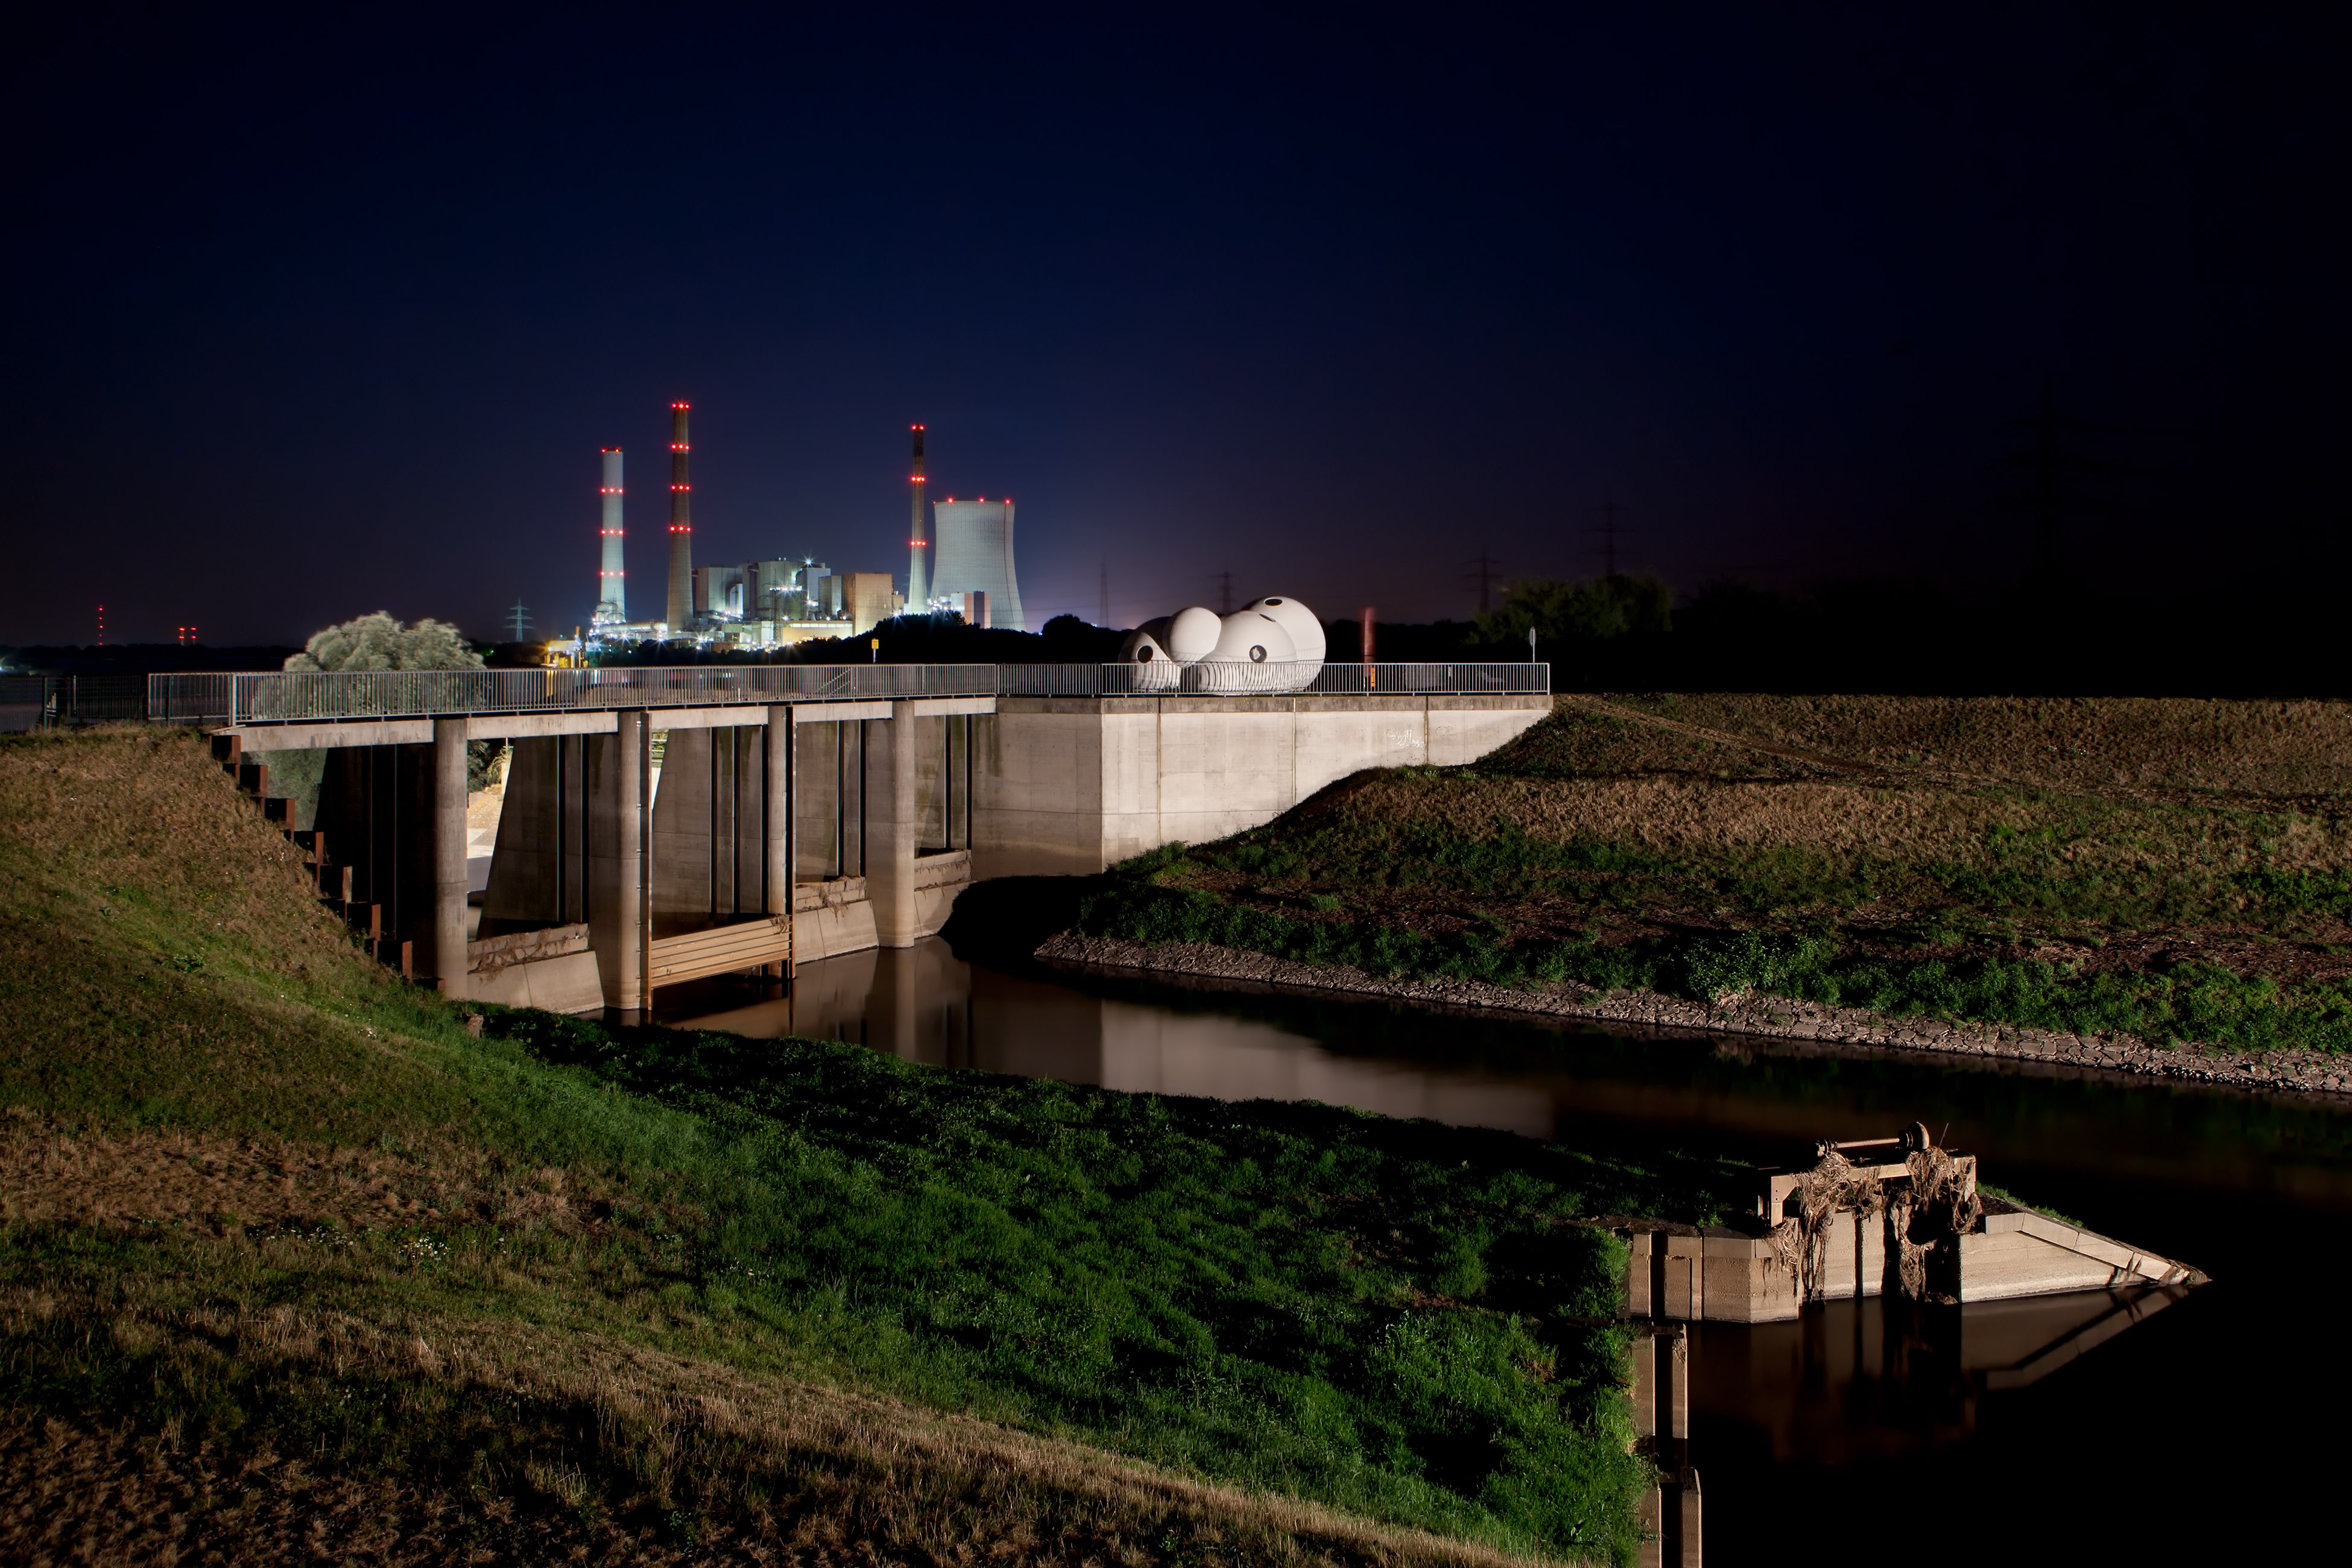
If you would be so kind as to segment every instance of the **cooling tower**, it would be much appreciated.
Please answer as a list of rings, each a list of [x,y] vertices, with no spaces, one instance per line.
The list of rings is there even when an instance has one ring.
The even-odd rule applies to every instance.
[[[957,501],[950,498],[933,506],[935,570],[929,592],[932,598],[976,593],[988,594],[991,619],[995,627],[1024,631],[1027,628],[1017,585],[1014,561],[1014,506],[1009,500]]]
[[[692,622],[693,602],[688,429],[689,405],[678,401],[671,405],[673,413],[671,500],[667,624],[673,637],[684,634]]]
[[[625,572],[624,503],[624,454],[621,448],[604,448],[602,452],[602,465],[599,599],[592,619],[597,625],[617,625],[626,622]]]

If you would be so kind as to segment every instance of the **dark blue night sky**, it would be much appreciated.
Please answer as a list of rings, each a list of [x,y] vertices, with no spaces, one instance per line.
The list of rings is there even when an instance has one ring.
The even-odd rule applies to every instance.
[[[1927,574],[1965,591],[2025,570],[2028,524],[2001,502],[2002,421],[2054,398],[2084,421],[2103,500],[2067,520],[2066,564],[2105,591],[2156,599],[2324,577],[2347,562],[2346,42],[2340,26],[2259,13],[2038,5],[1937,8],[1789,5],[919,13],[324,8],[289,14],[59,7],[6,51],[5,409],[0,411],[0,643],[89,640],[102,600],[110,638],[289,639],[360,610],[446,616],[485,637],[517,596],[567,630],[593,599],[598,447],[629,448],[632,599],[659,594],[667,404],[694,403],[698,562],[794,553],[903,574],[905,426],[927,423],[935,492],[1013,496],[1030,613],[1095,615],[1102,568],[1122,625],[1234,587],[1397,620],[1468,613],[1474,557],[1553,575],[1595,570],[1594,507],[1612,495],[1626,508],[1622,559],[1690,590],[1718,574],[1780,587],[1829,576]]]

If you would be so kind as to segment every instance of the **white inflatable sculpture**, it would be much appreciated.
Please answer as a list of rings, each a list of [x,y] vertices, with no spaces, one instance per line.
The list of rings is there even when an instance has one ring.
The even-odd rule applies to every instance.
[[[1213,692],[1276,692],[1301,690],[1314,680],[1325,662],[1326,640],[1319,620],[1306,605],[1291,598],[1266,596],[1223,616],[1197,605],[1145,623],[1129,634],[1121,647],[1120,661],[1131,667],[1134,689]]]

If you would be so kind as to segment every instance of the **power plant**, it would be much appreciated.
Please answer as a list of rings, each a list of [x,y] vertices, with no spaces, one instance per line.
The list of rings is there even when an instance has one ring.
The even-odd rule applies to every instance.
[[[934,506],[936,569],[931,587],[931,600],[955,602],[984,594],[988,624],[999,628],[1027,630],[1015,574],[1013,542],[1014,507],[1010,498],[991,502],[983,499],[960,502],[950,497]]]
[[[618,446],[602,448],[600,549],[597,598],[586,637],[607,647],[648,642],[688,642],[710,647],[771,648],[813,639],[862,637],[877,624],[902,613],[961,615],[968,624],[1027,630],[1013,563],[1013,508],[1010,499],[941,501],[932,508],[934,526],[927,527],[926,426],[911,425],[908,591],[899,594],[888,572],[837,572],[812,557],[787,557],[698,567],[693,564],[689,403],[672,402],[670,510],[666,615],[658,621],[630,621],[625,591],[624,450]]]

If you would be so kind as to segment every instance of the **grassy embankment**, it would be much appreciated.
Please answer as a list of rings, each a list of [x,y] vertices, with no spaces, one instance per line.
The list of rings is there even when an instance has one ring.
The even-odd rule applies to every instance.
[[[1318,1108],[1175,1100],[920,1068],[843,1046],[604,1028],[534,1014],[494,1014],[478,1039],[453,1005],[386,977],[307,896],[300,867],[184,735],[123,733],[0,742],[0,1555],[365,1552],[397,1540],[404,1562],[496,1553],[664,1562],[696,1547],[931,1562],[967,1552],[1031,1561],[1444,1561],[1496,1550],[1623,1559],[1647,1463],[1628,1454],[1612,1304],[1619,1244],[1572,1218],[1613,1210],[1704,1217],[1732,1179],[1696,1160],[1629,1161]]]
[[[1147,942],[1199,941],[1392,973],[1649,989],[1695,1000],[1753,993],[1923,1016],[2260,1047],[2352,1047],[2352,704],[2133,700],[1964,700],[1674,696],[1564,700],[1553,717],[1474,767],[1360,774],[1265,826],[1207,847],[1170,848],[1129,864],[1081,910],[1080,931]]]

